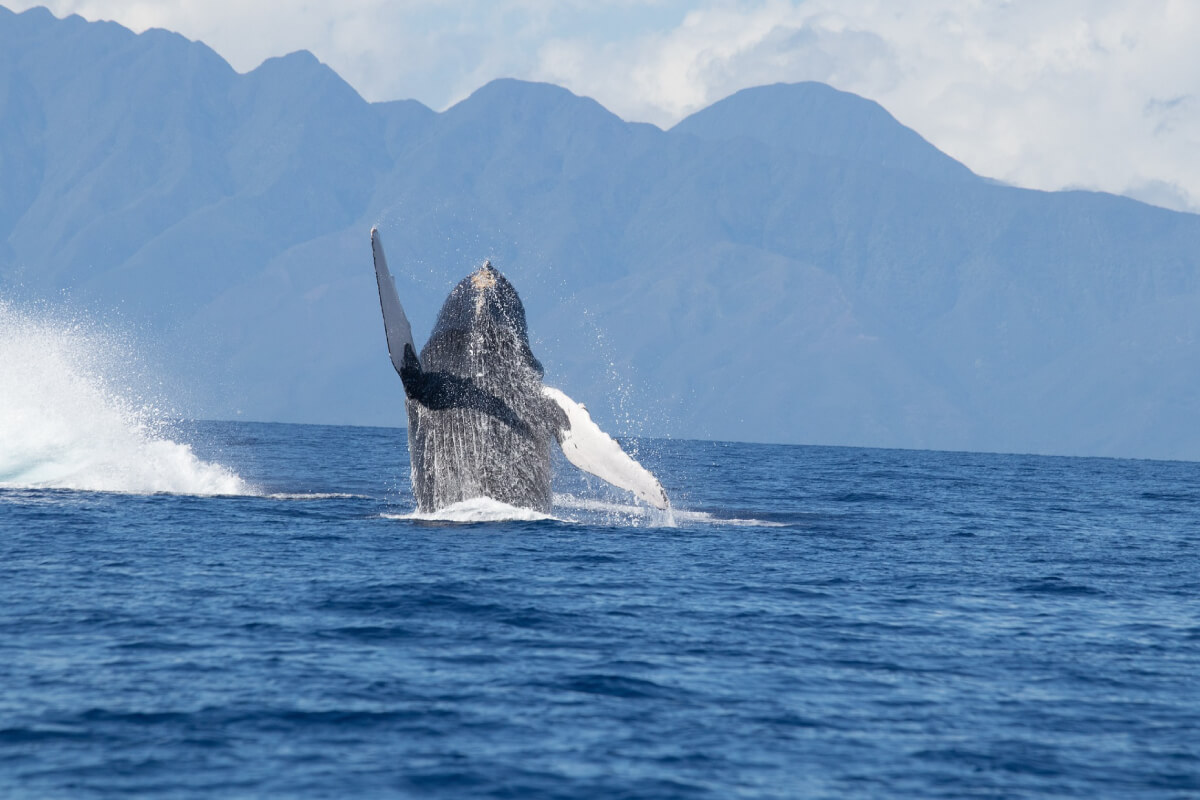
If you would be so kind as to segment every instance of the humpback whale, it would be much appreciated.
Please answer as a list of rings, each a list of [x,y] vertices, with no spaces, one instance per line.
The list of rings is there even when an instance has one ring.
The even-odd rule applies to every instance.
[[[428,513],[471,498],[486,497],[515,506],[549,512],[551,504],[551,448],[555,442],[573,465],[633,494],[660,510],[669,508],[668,497],[657,479],[631,457],[592,421],[585,407],[558,390],[542,384],[544,369],[530,349],[524,307],[513,285],[487,261],[454,287],[439,313],[429,340],[417,355],[409,321],[400,302],[377,229],[371,229],[373,257],[389,355],[403,385],[406,401],[412,484],[419,512]]]

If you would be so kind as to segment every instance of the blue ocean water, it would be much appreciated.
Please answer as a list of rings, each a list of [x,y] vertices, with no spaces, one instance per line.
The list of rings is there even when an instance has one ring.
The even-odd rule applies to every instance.
[[[469,522],[413,520],[403,430],[207,422],[162,433],[248,483],[242,496],[124,493],[38,488],[0,488],[0,795],[7,797],[517,797],[521,798],[1200,797],[1200,464],[655,440],[637,442],[639,459],[659,476],[681,510],[671,528],[560,463],[554,519]]]

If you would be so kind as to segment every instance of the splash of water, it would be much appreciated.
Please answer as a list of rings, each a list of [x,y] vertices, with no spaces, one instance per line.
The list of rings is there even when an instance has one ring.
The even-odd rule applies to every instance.
[[[562,511],[569,521],[587,524],[610,525],[628,527],[639,527],[672,528],[677,526],[676,519],[677,510],[672,507],[662,510],[643,504],[633,504],[580,496],[569,493],[554,493],[554,509]]]
[[[546,514],[530,509],[513,506],[487,497],[479,497],[458,502],[437,511],[428,513],[415,513],[400,515],[384,513],[383,518],[395,519],[459,523],[534,521],[555,519]]]
[[[153,404],[142,402],[132,390],[121,384],[129,375],[131,348],[119,337],[87,323],[57,319],[50,313],[26,313],[0,298],[0,488],[55,488],[94,491],[220,495],[250,494],[254,491],[239,476],[223,466],[199,460],[189,447],[164,436],[165,414]]]
[[[690,525],[704,525],[732,527],[787,527],[781,522],[715,516],[707,512],[672,509],[661,511],[650,506],[619,503],[577,496],[567,493],[555,493],[554,498],[555,515],[549,515],[526,508],[517,507],[485,497],[461,501],[431,513],[381,514],[384,519],[465,524],[486,522],[495,523],[551,520],[558,522],[606,525],[625,527],[674,528],[681,522]]]
[[[554,497],[554,508],[559,509],[570,509],[585,517],[584,521],[633,526],[676,528],[679,524],[745,527],[787,527],[784,523],[754,519],[717,516],[709,512],[695,511],[673,507],[663,510],[644,505],[636,505],[582,497],[566,493],[556,493]],[[599,515],[599,520],[590,519],[594,515]]]

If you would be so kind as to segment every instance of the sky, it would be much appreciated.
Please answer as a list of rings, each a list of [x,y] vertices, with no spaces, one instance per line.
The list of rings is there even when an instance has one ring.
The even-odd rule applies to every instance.
[[[1167,207],[1200,213],[1200,3],[1193,0],[741,0],[558,0],[258,0],[51,0],[39,3],[0,0],[15,11],[46,4],[55,14],[116,21],[136,31],[159,26],[205,42],[243,73],[272,57],[307,48],[372,101],[414,98],[440,111],[497,76],[548,81],[595,99],[622,118],[666,126],[744,87],[815,79],[877,101],[904,123],[981,175],[1036,189],[1086,188],[1123,194]]]

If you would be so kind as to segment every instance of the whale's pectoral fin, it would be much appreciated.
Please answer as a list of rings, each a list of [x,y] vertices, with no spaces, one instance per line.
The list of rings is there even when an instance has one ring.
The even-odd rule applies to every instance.
[[[619,444],[596,425],[584,407],[556,389],[543,386],[543,394],[554,402],[566,416],[566,425],[555,432],[566,458],[577,467],[604,480],[613,485],[630,491],[656,508],[665,509],[669,507],[668,498],[659,481],[648,471],[622,450]]]
[[[406,352],[410,351],[419,371],[420,365],[412,335],[411,327],[397,294],[394,279],[389,270],[377,229],[372,227],[371,238],[374,264],[389,353],[393,365],[403,379],[407,361]],[[410,371],[412,365],[408,364]]]
[[[424,372],[418,357],[410,343],[405,343],[403,347],[403,354],[402,361],[397,370],[401,378],[407,397],[421,400],[424,394],[428,393],[428,385],[430,381]]]
[[[400,372],[407,398],[413,400],[430,409],[440,411],[455,408],[471,409],[495,418],[525,436],[533,434],[528,423],[521,419],[507,402],[482,388],[472,379],[445,372],[423,370],[411,347],[406,344],[405,349],[404,365]]]

